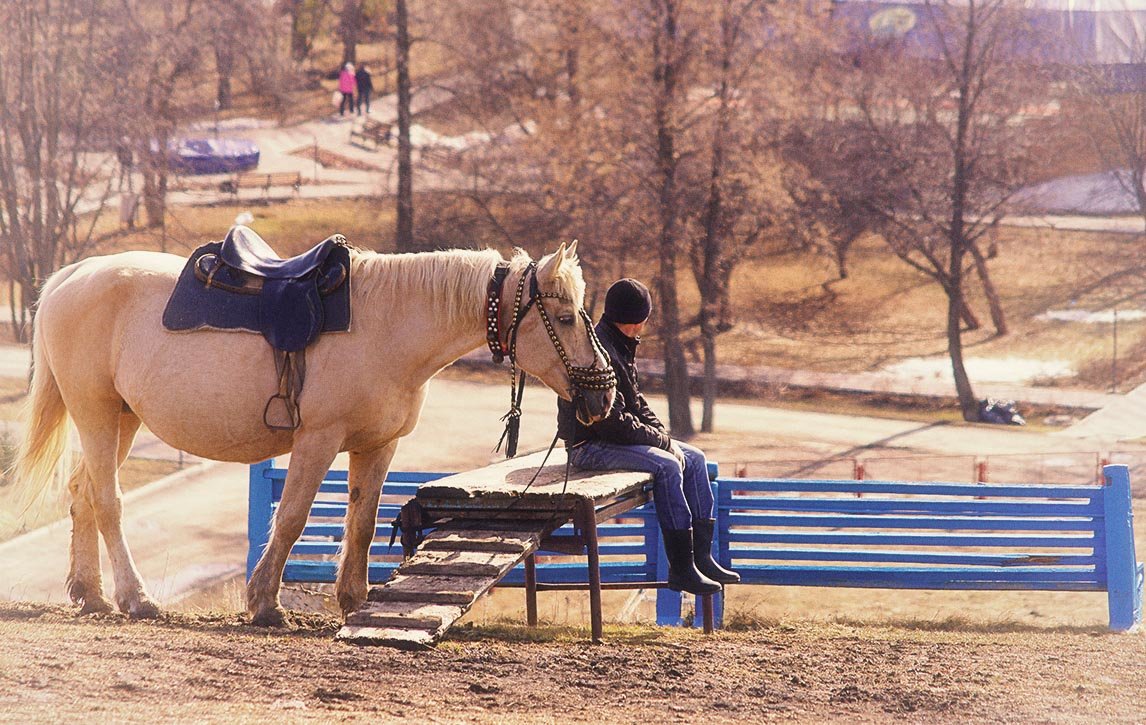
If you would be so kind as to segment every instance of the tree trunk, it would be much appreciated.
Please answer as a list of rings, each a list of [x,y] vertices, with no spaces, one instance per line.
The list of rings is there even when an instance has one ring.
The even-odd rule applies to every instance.
[[[702,416],[701,431],[707,433],[715,432],[715,406],[718,395],[717,360],[717,349],[715,329],[711,322],[705,325],[702,321],[701,331],[704,357],[704,375],[702,387],[703,409]]]
[[[414,251],[414,232],[413,217],[414,213],[410,131],[410,105],[409,46],[407,4],[406,0],[396,0],[396,50],[398,133],[398,171],[396,247],[399,252]]]
[[[356,51],[362,23],[362,0],[345,0],[339,23],[339,33],[343,46],[343,65],[348,62],[357,63]],[[401,3],[404,7],[405,0]]]
[[[216,100],[216,110],[224,110],[232,108],[232,81],[235,55],[232,43],[226,38],[219,38],[215,45],[215,55],[217,79]]]
[[[975,313],[967,303],[965,296],[961,295],[959,306],[961,319],[963,323],[968,331],[974,331],[980,329],[982,324]]]
[[[167,158],[166,151],[168,139],[166,131],[159,131],[156,140],[158,149],[154,151],[150,148],[145,148],[143,156],[142,174],[143,178],[143,201],[147,216],[146,227],[163,229],[165,222],[165,208],[167,184]]]
[[[956,390],[962,414],[964,420],[973,422],[978,420],[978,406],[964,363],[960,323],[961,294],[957,292],[949,292],[949,304],[947,329],[948,347]]]
[[[304,0],[290,0],[287,11],[290,18],[290,48],[291,58],[298,63],[305,60],[309,54],[311,47],[311,41],[306,30],[307,22],[305,4]]]
[[[691,418],[688,370],[680,340],[680,324],[676,282],[677,232],[676,174],[678,161],[675,152],[675,123],[673,107],[677,91],[677,10],[674,0],[665,0],[660,6],[663,16],[654,38],[655,127],[657,138],[656,164],[659,178],[659,200],[660,229],[659,240],[660,264],[657,282],[661,316],[660,326],[665,367],[665,386],[669,404],[670,429],[676,437],[687,438],[695,434]]]
[[[946,289],[949,299],[948,322],[948,344],[956,390],[964,420],[973,422],[978,420],[978,406],[965,368],[959,319],[967,308],[964,291],[963,265],[967,247],[965,232],[965,209],[969,180],[968,164],[966,159],[968,131],[972,115],[970,83],[966,71],[970,66],[966,54],[970,53],[973,44],[969,41],[964,51],[964,73],[961,78],[958,98],[959,106],[953,154],[953,164],[951,218],[948,241],[950,248],[949,283]]]
[[[996,336],[1003,336],[1008,334],[1009,330],[998,292],[989,273],[985,257],[979,249],[977,243],[972,243],[968,245],[974,260],[977,273],[983,285],[984,293],[987,300],[993,325],[996,331]]]

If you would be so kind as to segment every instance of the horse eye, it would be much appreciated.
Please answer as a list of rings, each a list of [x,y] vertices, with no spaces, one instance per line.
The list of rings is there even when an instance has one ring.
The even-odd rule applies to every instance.
[[[573,325],[575,319],[573,315],[562,315],[558,317],[558,321],[565,325]]]

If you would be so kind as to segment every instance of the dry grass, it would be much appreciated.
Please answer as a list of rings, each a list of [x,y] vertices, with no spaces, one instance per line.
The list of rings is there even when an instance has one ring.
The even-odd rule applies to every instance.
[[[27,393],[27,380],[22,378],[0,377],[0,421],[14,420],[18,418],[22,409]],[[4,330],[7,331],[7,325]]]

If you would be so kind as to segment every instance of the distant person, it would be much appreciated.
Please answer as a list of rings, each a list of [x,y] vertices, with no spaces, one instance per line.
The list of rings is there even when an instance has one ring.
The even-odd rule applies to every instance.
[[[357,115],[362,115],[364,106],[366,114],[370,114],[370,101],[373,90],[372,77],[363,62],[358,68],[354,76],[356,82],[357,94]]]
[[[613,407],[605,418],[587,427],[577,419],[574,404],[558,399],[558,434],[564,441],[571,464],[583,470],[630,470],[652,472],[654,504],[665,547],[669,567],[668,588],[695,594],[716,593],[723,584],[739,582],[739,575],[720,566],[710,554],[714,536],[713,497],[703,451],[672,439],[662,422],[653,413],[639,389],[635,353],[651,311],[651,296],[645,285],[635,279],[622,279],[612,285],[606,295],[604,312],[595,329],[618,379]]]
[[[353,113],[355,108],[354,104],[356,91],[355,69],[353,63],[347,62],[344,66],[340,73],[339,80],[339,91],[342,95],[340,106],[340,116],[344,115],[347,110]]]
[[[134,162],[133,153],[128,139],[124,136],[116,145],[115,152],[120,171],[118,183],[118,188],[121,192],[126,182],[129,191],[133,191],[132,182],[132,174],[134,167]]]

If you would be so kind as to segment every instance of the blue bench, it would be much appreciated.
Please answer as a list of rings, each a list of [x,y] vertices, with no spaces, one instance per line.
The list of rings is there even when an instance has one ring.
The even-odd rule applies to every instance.
[[[1127,630],[1142,620],[1143,569],[1134,552],[1129,475],[1126,465],[1105,466],[1105,485],[1029,485],[890,482],[882,481],[715,478],[718,560],[742,573],[743,584],[918,589],[1108,591],[1111,630]],[[599,526],[602,584],[608,588],[640,588],[668,578],[653,507],[649,505],[625,513],[617,522]],[[346,471],[331,471],[322,485],[303,535],[292,551],[283,575],[286,582],[333,583],[347,497]],[[389,550],[390,522],[420,484],[449,474],[391,472],[384,485],[375,542],[370,549],[369,582],[377,585],[387,580],[402,558],[399,545]],[[286,471],[269,461],[250,467],[248,578],[267,542],[271,518],[280,498]],[[536,581],[545,584],[574,586],[586,582],[586,565],[565,552],[537,552]],[[662,588],[657,592],[657,624],[681,625],[681,595]],[[525,584],[524,567],[518,566],[502,582],[512,587]],[[717,621],[722,609],[716,596]]]
[[[788,586],[832,586],[903,589],[1107,591],[1110,629],[1124,631],[1142,621],[1143,567],[1135,558],[1128,467],[1114,464],[1104,468],[1105,485],[1015,485],[856,481],[720,479],[717,488],[719,560],[740,572],[743,583]]]

